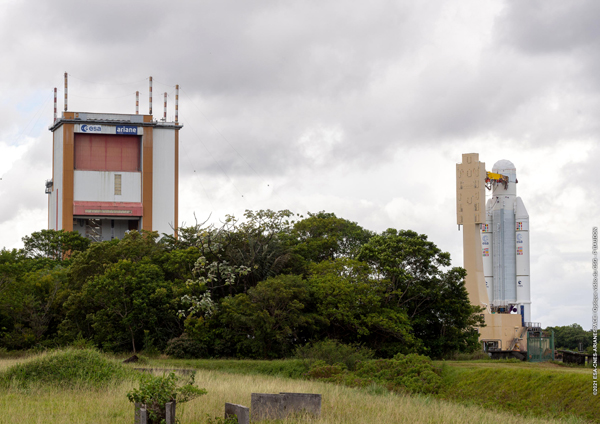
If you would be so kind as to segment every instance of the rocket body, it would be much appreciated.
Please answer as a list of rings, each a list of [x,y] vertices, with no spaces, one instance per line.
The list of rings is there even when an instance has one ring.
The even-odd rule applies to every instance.
[[[492,182],[492,197],[487,201],[486,210],[486,224],[481,225],[482,252],[485,278],[490,304],[490,311],[497,313],[517,313],[523,316],[522,322],[530,322],[530,269],[529,236],[529,216],[521,198],[516,196],[516,168],[509,160],[500,160],[494,166],[491,172],[507,177],[507,182],[497,181]]]

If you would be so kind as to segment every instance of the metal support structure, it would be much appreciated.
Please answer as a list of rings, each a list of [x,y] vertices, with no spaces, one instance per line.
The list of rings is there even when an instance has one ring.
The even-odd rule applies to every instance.
[[[64,111],[66,112],[68,109],[68,74],[66,71],[64,74]]]
[[[164,109],[163,118],[166,123],[167,113],[167,92],[165,92],[164,95]]]
[[[57,118],[57,89],[55,86],[54,91],[54,122],[56,122]]]
[[[179,92],[179,85],[176,85],[175,104],[175,122],[177,125],[178,121],[178,110]]]
[[[100,219],[88,219],[86,225],[86,237],[90,239],[93,242],[102,242],[102,225]]]
[[[149,114],[152,115],[152,88],[153,80],[151,75],[149,78]]]

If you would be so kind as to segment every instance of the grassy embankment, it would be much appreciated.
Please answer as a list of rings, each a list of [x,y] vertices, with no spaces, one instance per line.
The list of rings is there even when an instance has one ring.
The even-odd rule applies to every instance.
[[[512,411],[519,414],[551,417],[576,416],[596,423],[600,421],[600,397],[592,395],[592,372],[590,368],[585,369],[566,367],[545,363],[499,363],[446,363],[444,376],[445,388],[439,397],[449,400]]]
[[[178,414],[183,424],[204,423],[207,416],[222,416],[224,402],[231,402],[249,405],[251,392],[276,393],[282,391],[323,393],[322,417],[317,421],[322,424],[385,423],[459,423],[503,422],[507,424],[560,423],[580,423],[577,419],[553,421],[535,418],[523,418],[507,412],[495,412],[476,406],[465,406],[427,396],[407,396],[391,394],[377,386],[360,389],[355,389],[324,383],[257,374],[252,361],[210,361],[203,364],[215,368],[228,368],[229,372],[199,369],[196,380],[199,386],[207,389],[209,394],[188,404]],[[136,375],[129,372],[115,360],[93,357],[82,367],[82,359],[71,356],[65,361],[47,361],[40,364],[38,357],[20,359],[22,366],[15,369],[15,360],[0,360],[1,376],[11,375],[11,383],[0,380],[3,386],[0,390],[0,423],[26,422],[31,423],[99,423],[124,424],[133,422],[133,408],[124,395],[136,384]],[[294,418],[283,422],[292,424],[312,421],[307,418]],[[176,361],[151,361],[148,365],[172,364]],[[73,367],[67,366],[70,361],[80,363],[79,370],[73,371]],[[182,361],[178,366],[189,367],[200,363]],[[266,362],[258,362],[264,372],[267,367]],[[52,355],[46,355],[41,357],[47,359]],[[278,363],[277,367],[288,367]]]
[[[443,368],[444,387],[436,398],[466,405],[474,405],[498,411],[504,411],[523,416],[534,416],[546,418],[577,417],[588,422],[600,422],[600,397],[592,395],[592,372],[590,368],[565,367],[548,363],[536,363],[481,360],[483,361],[437,361],[437,365]],[[249,375],[260,374],[296,378],[301,377],[305,368],[300,360],[272,361],[228,360],[186,360],[152,359],[148,366],[171,368],[191,368],[222,371],[228,373]]]

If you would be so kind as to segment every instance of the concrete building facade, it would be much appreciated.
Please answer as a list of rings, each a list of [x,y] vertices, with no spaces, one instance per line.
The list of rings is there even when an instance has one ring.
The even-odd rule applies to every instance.
[[[63,112],[50,128],[53,134],[53,158],[52,179],[46,182],[46,192],[49,196],[48,205],[48,229],[76,231],[94,241],[103,241],[123,237],[127,230],[147,230],[176,235],[178,222],[179,130],[183,127],[177,123],[153,120],[152,115],[139,115],[72,112]]]

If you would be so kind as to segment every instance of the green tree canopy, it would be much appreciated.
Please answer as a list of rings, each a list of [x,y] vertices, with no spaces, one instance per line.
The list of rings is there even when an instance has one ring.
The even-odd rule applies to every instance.
[[[555,339],[555,347],[579,352],[580,342],[582,346],[582,350],[585,350],[592,345],[592,340],[593,336],[591,331],[585,331],[581,325],[575,323],[567,326],[548,327],[547,330],[553,330]]]
[[[23,251],[27,257],[34,258],[48,258],[61,261],[70,253],[81,251],[85,251],[89,247],[90,243],[89,239],[82,237],[79,233],[60,230],[40,230],[42,231],[32,233],[30,236],[23,237],[24,247]]]
[[[306,283],[300,276],[281,275],[276,277],[271,277],[261,282],[255,287],[249,289],[247,294],[239,294],[234,297],[226,297],[221,304],[223,316],[222,320],[241,336],[238,349],[257,357],[272,358],[280,357],[291,352],[300,335],[302,328],[312,324],[313,318],[304,308],[309,299],[309,291]]]
[[[347,258],[340,258],[333,261],[325,261],[311,266],[308,281],[315,306],[315,313],[321,319],[325,321],[319,338],[335,339],[349,344],[362,343],[384,355],[401,352],[411,352],[415,347],[415,341],[406,311],[386,302],[387,288],[386,282],[371,277],[371,268],[365,263]]]
[[[389,307],[401,308],[405,310],[412,325],[414,333],[422,342],[426,353],[434,357],[439,357],[456,350],[463,351],[471,351],[477,347],[477,336],[473,328],[482,321],[478,314],[481,308],[471,306],[464,285],[465,270],[458,268],[447,269],[450,265],[450,254],[443,252],[433,243],[427,240],[427,236],[408,230],[388,229],[381,234],[373,237],[361,249],[357,259],[367,262],[372,268],[373,272],[387,287],[387,296],[385,304]]]
[[[308,217],[295,223],[290,234],[294,251],[307,260],[316,263],[327,260],[332,260],[342,257],[354,258],[359,253],[361,246],[367,242],[374,234],[355,223],[338,217],[333,213],[321,212],[315,213],[308,213]]]
[[[94,341],[109,350],[128,350],[129,346],[135,353],[142,344],[146,329],[154,339],[169,338],[168,334],[174,335],[173,327],[178,327],[177,313],[179,302],[174,298],[172,286],[164,280],[164,275],[160,267],[145,261],[133,262],[123,258],[116,263],[109,265],[103,274],[95,277],[84,284],[81,295],[90,306],[86,318],[94,332]],[[162,340],[165,345],[167,340]]]

